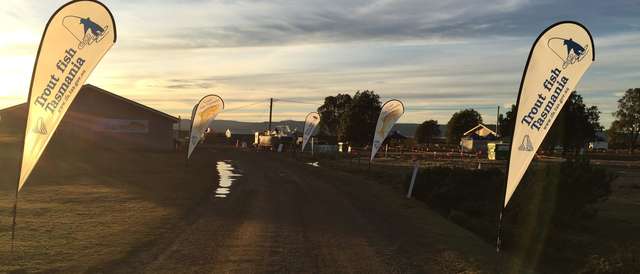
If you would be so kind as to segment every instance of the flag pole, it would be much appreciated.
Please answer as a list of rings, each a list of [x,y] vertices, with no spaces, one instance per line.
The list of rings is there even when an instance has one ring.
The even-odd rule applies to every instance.
[[[498,226],[497,230],[496,249],[496,253],[500,253],[501,249],[502,241],[502,227],[503,213],[503,209],[501,209],[499,215]]]
[[[16,175],[16,186],[14,199],[14,203],[12,213],[11,241],[10,251],[12,254],[14,250],[15,240],[15,231],[17,223],[16,218],[17,220],[17,208],[19,195],[21,174],[22,168],[22,164],[24,157],[24,152],[25,140],[28,130],[28,118],[30,109],[31,93],[31,89],[30,87],[28,102],[26,107],[25,130],[24,135],[22,139],[23,141],[21,145],[20,154],[18,164],[18,171]],[[33,85],[33,76],[32,78],[31,85]],[[35,65],[34,70],[35,72]]]
[[[500,253],[502,245],[503,221],[503,217],[504,211],[506,207],[505,202],[506,189],[508,182],[509,167],[511,158],[511,149],[510,149],[508,158],[506,164],[506,169],[504,182],[501,188],[500,197],[501,197],[499,205],[500,210],[498,216],[497,232],[496,243],[496,253]],[[511,135],[512,137],[514,132],[512,132]]]
[[[12,214],[12,219],[11,238],[11,244],[10,251],[12,254],[14,250],[15,234],[16,222],[17,210],[18,196],[18,192],[16,188],[16,190],[13,207]]]

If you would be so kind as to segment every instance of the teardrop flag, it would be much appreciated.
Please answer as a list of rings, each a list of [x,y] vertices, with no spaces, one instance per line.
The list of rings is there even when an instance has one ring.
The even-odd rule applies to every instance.
[[[62,119],[86,80],[105,54],[114,44],[116,40],[116,29],[114,20],[110,11],[102,3],[91,0],[81,0],[68,3],[59,8],[50,18],[43,33],[34,66],[27,105],[28,111],[20,173],[17,191],[21,189],[30,175]]]
[[[503,207],[506,207],[538,149],[570,95],[595,59],[593,40],[588,30],[582,24],[566,21],[554,24],[541,33],[533,45],[524,72],[516,105],[517,112],[516,123],[513,134],[507,173],[507,182]]]
[[[377,152],[382,145],[384,141],[394,125],[401,117],[404,113],[404,106],[401,101],[393,99],[384,103],[381,110],[377,123],[373,141],[371,154],[370,161],[374,159]]]
[[[211,125],[215,118],[224,108],[224,102],[221,97],[214,95],[207,95],[202,98],[195,107],[192,116],[192,121],[187,158],[188,159],[206,131]]]
[[[316,128],[318,125],[320,121],[320,115],[316,112],[311,112],[306,116],[305,120],[305,124],[303,134],[303,141],[301,151],[304,151],[304,149],[309,140],[315,133]]]

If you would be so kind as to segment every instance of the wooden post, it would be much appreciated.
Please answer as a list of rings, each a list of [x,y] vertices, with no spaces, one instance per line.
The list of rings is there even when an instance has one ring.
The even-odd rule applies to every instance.
[[[407,195],[406,197],[409,199],[411,198],[413,189],[414,187],[415,181],[419,167],[419,162],[416,160],[414,163],[414,167],[411,179],[410,184]]]
[[[269,117],[269,121],[268,125],[269,135],[271,134],[272,124],[272,116],[273,102],[273,98],[270,98],[270,102]]]

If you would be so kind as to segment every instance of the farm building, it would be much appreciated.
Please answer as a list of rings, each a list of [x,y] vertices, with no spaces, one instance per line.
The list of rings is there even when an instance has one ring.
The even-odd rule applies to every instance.
[[[469,152],[481,151],[485,154],[487,151],[487,142],[495,142],[498,138],[498,137],[495,131],[495,126],[487,126],[482,124],[478,124],[478,125],[464,133],[461,139],[460,144],[463,150]],[[489,128],[492,127],[493,129]]]
[[[601,131],[594,133],[594,138],[588,142],[588,149],[591,151],[607,150],[608,148],[608,137],[606,133]]]
[[[171,150],[175,148],[175,139],[173,129],[173,124],[179,122],[177,118],[162,112],[112,93],[92,85],[84,85],[58,127],[53,139],[64,137],[69,138],[76,138],[106,146],[113,146],[134,149]],[[0,133],[23,135],[27,111],[26,103],[0,110]]]

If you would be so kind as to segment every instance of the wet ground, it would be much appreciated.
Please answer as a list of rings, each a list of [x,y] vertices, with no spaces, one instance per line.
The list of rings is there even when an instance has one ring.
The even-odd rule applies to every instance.
[[[212,193],[209,199],[187,216],[180,228],[167,234],[152,247],[138,250],[108,272],[184,273],[452,273],[482,270],[493,273],[493,248],[470,233],[445,220],[429,210],[420,202],[405,199],[387,187],[344,173],[296,160],[291,154],[241,151],[227,148],[204,148],[199,151],[202,161],[210,161],[212,169],[217,170],[221,180],[212,183]]]

